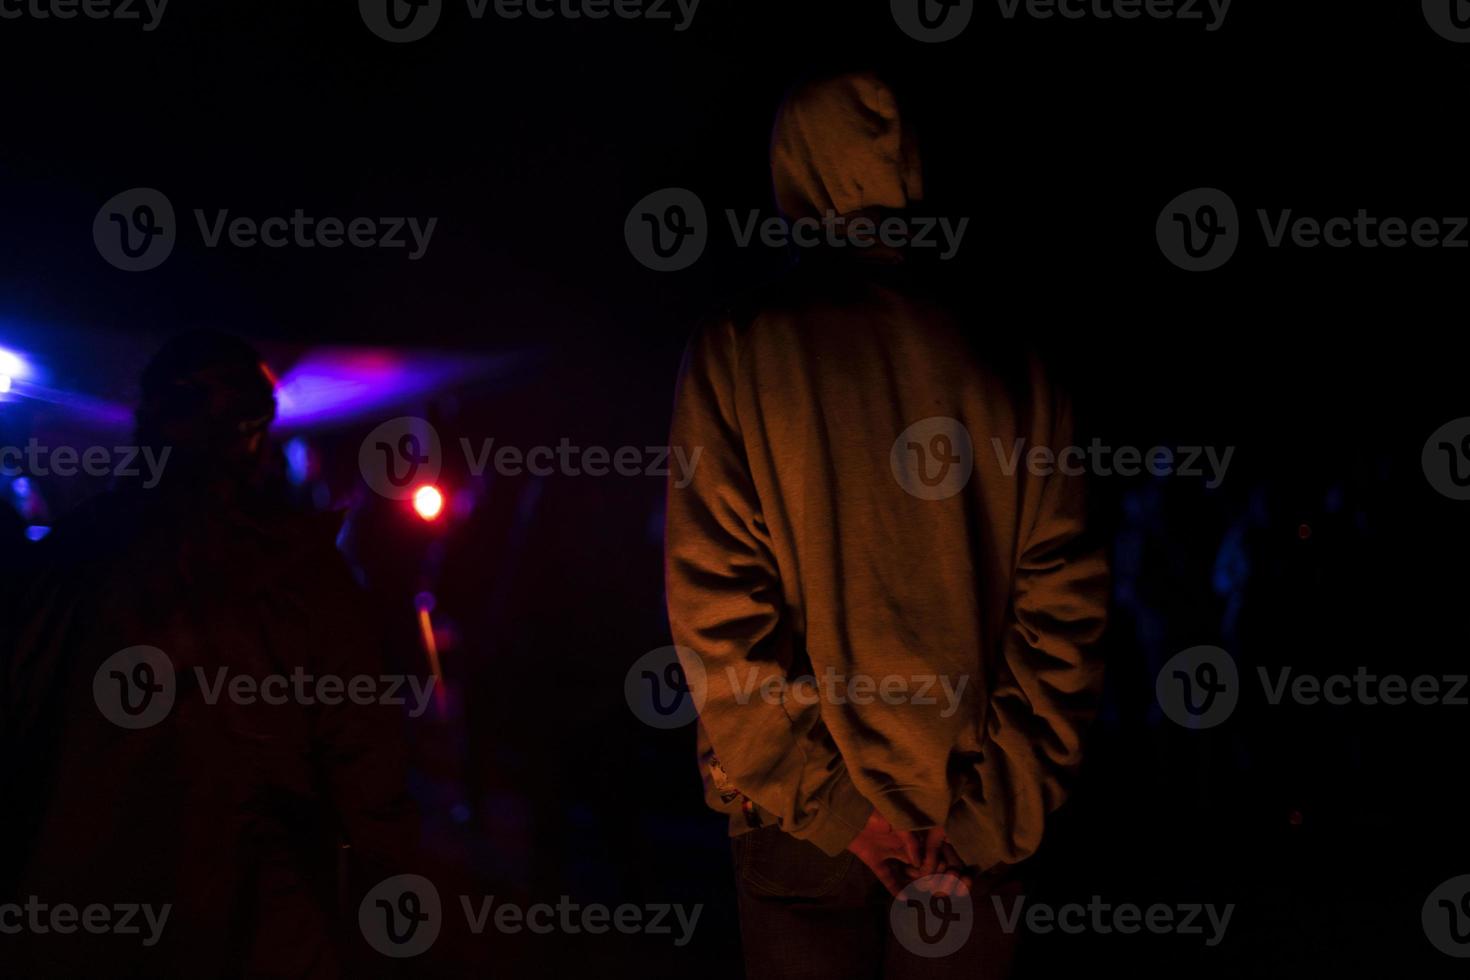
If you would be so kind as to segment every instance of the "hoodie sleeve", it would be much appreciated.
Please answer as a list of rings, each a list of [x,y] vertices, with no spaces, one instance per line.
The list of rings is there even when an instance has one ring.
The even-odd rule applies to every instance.
[[[1096,647],[1106,621],[1109,570],[1102,549],[1086,542],[1085,477],[1059,471],[1040,477],[1024,495],[1029,528],[1020,551],[1009,608],[994,669],[983,754],[951,810],[947,833],[963,859],[985,871],[1022,861],[1039,848],[1047,815],[1063,803],[1069,778],[1080,764],[1082,733],[1095,714],[1101,696],[1103,671]],[[1069,402],[1059,396],[1039,427],[1033,444],[1057,447],[1075,445]]]
[[[873,807],[857,790],[816,711],[762,694],[763,690],[782,690],[786,679],[779,648],[789,634],[782,626],[784,604],[781,581],[750,470],[734,402],[738,352],[732,324],[714,323],[699,331],[686,354],[675,398],[671,445],[702,461],[686,486],[669,485],[666,537],[666,583],[671,629],[682,660],[697,658],[698,665],[685,663],[686,676],[704,678],[703,691],[695,690],[703,733],[712,749],[725,800],[741,798],[776,816],[779,825],[792,836],[810,841],[830,855],[840,854],[863,826]]]

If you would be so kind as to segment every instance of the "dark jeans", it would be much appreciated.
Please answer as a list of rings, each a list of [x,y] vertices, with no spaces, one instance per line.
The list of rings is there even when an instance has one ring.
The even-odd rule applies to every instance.
[[[977,890],[966,903],[921,909],[919,896],[901,896],[897,903],[865,865],[849,853],[833,858],[771,826],[738,836],[732,841],[747,975],[751,980],[896,980],[907,978],[1001,980],[1009,976],[1017,935],[1003,931],[992,896],[999,897],[1007,913],[1022,891],[1021,879],[1014,874]],[[962,916],[948,925],[957,932],[949,933],[938,913]],[[925,910],[932,916],[920,921]]]

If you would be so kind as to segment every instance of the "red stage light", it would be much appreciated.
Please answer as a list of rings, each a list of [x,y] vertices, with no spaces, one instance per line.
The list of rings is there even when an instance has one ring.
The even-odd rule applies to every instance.
[[[424,485],[416,489],[413,495],[413,506],[418,515],[426,521],[432,521],[438,518],[442,512],[444,504],[444,498],[438,488],[432,485]]]

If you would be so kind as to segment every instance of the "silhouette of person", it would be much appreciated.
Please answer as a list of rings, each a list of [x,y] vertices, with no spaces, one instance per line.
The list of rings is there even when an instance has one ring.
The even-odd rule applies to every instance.
[[[339,516],[291,511],[262,477],[274,407],[273,386],[256,352],[236,337],[197,331],[168,342],[145,369],[136,417],[138,443],[165,464],[156,486],[124,481],[59,522],[28,561],[25,580],[8,592],[0,693],[7,813],[0,913],[0,938],[7,967],[27,976],[339,976],[344,942],[335,922],[340,845],[348,846],[366,882],[405,868],[417,839],[417,820],[407,790],[400,708],[344,692],[358,676],[380,681],[384,666],[370,615],[335,545]],[[57,928],[67,915],[93,918],[86,928]]]

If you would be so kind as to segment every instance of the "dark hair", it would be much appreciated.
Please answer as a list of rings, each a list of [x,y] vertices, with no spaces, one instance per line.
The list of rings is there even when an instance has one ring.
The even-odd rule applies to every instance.
[[[171,339],[153,356],[141,376],[142,397],[136,414],[140,436],[161,436],[207,451],[230,451],[233,444],[264,430],[275,416],[274,386],[256,349],[236,336],[199,329]]]
[[[275,390],[258,351],[237,336],[209,331],[193,331],[175,337],[164,345],[143,370],[143,400],[138,408],[139,423],[204,422],[234,430],[241,426],[267,426],[275,415]]]

